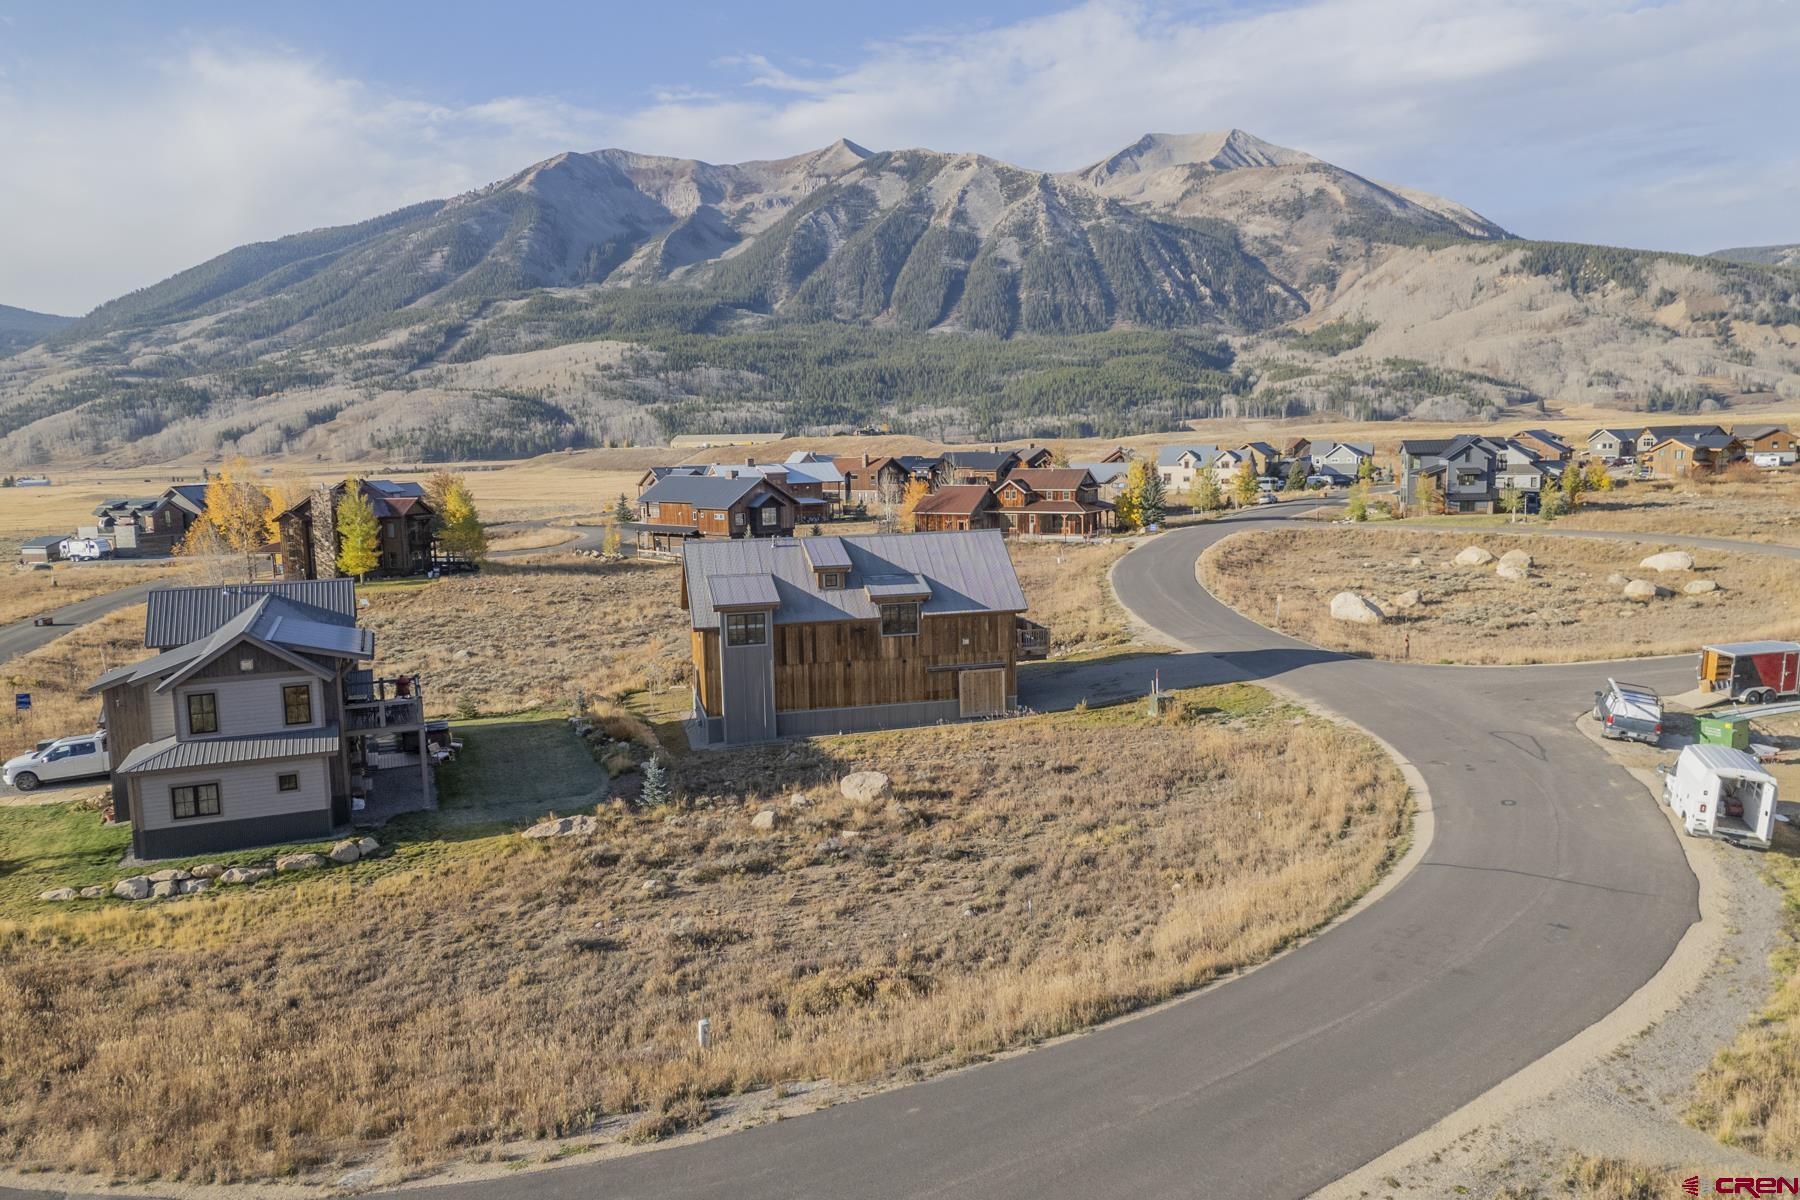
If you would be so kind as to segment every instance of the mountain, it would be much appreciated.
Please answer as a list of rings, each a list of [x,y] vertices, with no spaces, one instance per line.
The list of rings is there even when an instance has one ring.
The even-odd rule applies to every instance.
[[[0,304],[0,357],[36,344],[59,329],[71,323],[75,318],[42,313]]]
[[[1800,244],[1777,245],[1723,249],[1713,252],[1708,256],[1729,261],[1787,267],[1800,267]]]
[[[877,425],[944,438],[1120,434],[1217,414],[1495,415],[1598,389],[1629,403],[1687,405],[1794,385],[1800,274],[1721,260],[1523,241],[1461,203],[1357,175],[1314,156],[1229,130],[1191,135],[1152,134],[1079,171],[1040,172],[976,154],[914,149],[874,152],[846,140],[786,159],[720,164],[613,149],[557,155],[466,195],[411,206],[366,221],[244,246],[106,304],[0,363],[0,462],[28,466],[78,447],[124,462],[227,453],[490,458],[708,429],[838,430]]]

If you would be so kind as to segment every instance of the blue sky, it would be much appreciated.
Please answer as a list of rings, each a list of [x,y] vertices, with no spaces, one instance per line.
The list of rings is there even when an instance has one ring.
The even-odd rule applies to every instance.
[[[844,135],[875,149],[909,145],[980,152],[1045,170],[1083,166],[1149,131],[1185,132],[1236,126],[1375,178],[1442,193],[1526,235],[1702,251],[1729,245],[1800,240],[1800,0],[1293,0],[1289,3],[863,3],[403,4],[47,3],[0,0],[0,230],[0,303],[75,313],[245,241],[357,218],[490,182],[559,150],[615,146],[722,161],[798,153]]]

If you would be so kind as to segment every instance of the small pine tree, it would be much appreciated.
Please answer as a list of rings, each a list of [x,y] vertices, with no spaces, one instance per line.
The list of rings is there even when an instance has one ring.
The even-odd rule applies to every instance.
[[[642,780],[640,794],[641,802],[647,806],[659,806],[668,802],[670,795],[666,769],[662,765],[658,756],[654,756],[642,766]]]
[[[1358,480],[1372,481],[1374,477],[1374,463],[1372,457],[1361,457],[1358,462],[1357,475]]]
[[[1307,473],[1305,464],[1299,460],[1295,460],[1291,465],[1284,486],[1284,492],[1297,493],[1303,491],[1305,487]]]
[[[636,514],[624,493],[620,493],[613,508],[613,516],[615,521],[621,523],[633,522],[636,518]]]
[[[1142,480],[1138,494],[1138,516],[1144,526],[1160,525],[1166,518],[1167,497],[1160,473],[1149,462],[1134,462],[1127,472],[1135,472],[1142,466]]]
[[[336,518],[338,538],[337,565],[340,573],[360,580],[379,565],[379,525],[371,504],[356,480],[349,480],[336,509]]]

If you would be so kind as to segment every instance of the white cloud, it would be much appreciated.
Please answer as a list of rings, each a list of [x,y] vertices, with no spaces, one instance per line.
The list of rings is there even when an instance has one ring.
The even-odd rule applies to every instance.
[[[32,232],[0,258],[0,301],[73,310],[167,274],[242,241],[362,217],[499,178],[557,150],[612,145],[726,161],[797,153],[845,135],[875,148],[921,145],[983,153],[1055,170],[1095,160],[1144,133],[1238,126],[1367,174],[1448,194],[1527,234],[1704,250],[1728,243],[1800,239],[1800,153],[1790,123],[1800,107],[1800,23],[1785,0],[1576,0],[1501,0],[1469,5],[1423,0],[1306,0],[1266,12],[1094,2],[994,28],[932,30],[873,45],[852,65],[823,69],[764,46],[667,83],[630,110],[607,114],[532,95],[453,105],[394,94],[289,53],[199,47],[101,88],[89,80],[38,89],[0,78],[0,159],[17,168],[0,197],[0,227]]]

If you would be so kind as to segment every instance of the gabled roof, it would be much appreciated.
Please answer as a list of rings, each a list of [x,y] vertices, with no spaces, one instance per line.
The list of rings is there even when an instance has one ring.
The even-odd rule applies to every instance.
[[[1265,441],[1252,441],[1245,444],[1243,449],[1253,451],[1265,457],[1280,457],[1280,452],[1277,448]]]
[[[163,650],[210,636],[218,627],[267,596],[279,597],[291,613],[322,624],[355,626],[356,614],[355,584],[350,578],[154,589],[147,598],[145,646]]]
[[[328,678],[331,673],[308,656],[319,655],[365,659],[373,656],[373,633],[354,625],[313,619],[316,611],[267,593],[205,635],[140,662],[106,672],[88,689],[95,692],[117,683],[157,679],[159,692],[174,686],[241,642],[250,642],[303,671]]]
[[[1097,485],[1107,485],[1128,475],[1130,463],[1126,461],[1106,461],[1087,463],[1072,463],[1070,467],[1085,470]]]
[[[709,474],[711,469],[706,465],[656,465],[647,469],[646,474],[655,480],[659,480],[671,475],[695,476]]]
[[[778,603],[773,610],[776,625],[878,619],[880,606],[867,590],[872,581],[879,590],[898,586],[928,589],[921,611],[926,615],[971,612],[1021,612],[1027,607],[1003,539],[998,530],[962,532],[872,535],[835,538],[699,539],[684,545],[684,567],[692,625],[697,629],[717,628],[720,622],[711,581],[723,577],[764,574],[772,579]],[[806,548],[814,541],[838,541],[851,565],[847,587],[821,590]]]
[[[787,461],[778,463],[716,464],[701,469],[705,474],[722,477],[774,476],[777,483],[783,480],[797,484],[813,484],[842,483],[844,479],[842,472],[832,463],[797,462]]]
[[[1039,492],[1051,490],[1073,490],[1093,484],[1087,469],[1074,467],[1052,468],[1019,468],[1010,473],[1002,487],[1017,483]]]
[[[41,535],[21,542],[21,549],[28,548],[47,548],[56,546],[68,539],[67,535],[57,534]]]
[[[1399,447],[1402,453],[1410,456],[1433,457],[1442,455],[1457,439],[1453,438],[1413,439],[1403,440]]]
[[[890,464],[901,470],[905,469],[900,460],[891,456],[871,455],[865,465],[862,455],[839,456],[832,460],[834,465],[847,476],[853,471],[878,472]]]
[[[1312,457],[1316,459],[1327,458],[1340,449],[1349,452],[1359,458],[1373,457],[1373,446],[1369,444],[1361,444],[1337,442],[1333,442],[1323,451],[1315,453]]]
[[[1217,451],[1215,446],[1207,444],[1172,444],[1159,447],[1156,461],[1159,466],[1176,466],[1184,456],[1191,453],[1199,461],[1199,465],[1204,466],[1210,465]]]
[[[1724,434],[1724,430],[1716,424],[1691,424],[1649,425],[1638,431],[1638,435],[1647,434],[1653,435],[1659,442],[1672,438],[1690,438],[1708,434]]]
[[[944,461],[955,468],[982,471],[995,470],[1017,460],[1015,452],[1008,450],[995,450],[993,451],[957,451],[947,452],[942,456]]]
[[[744,476],[670,475],[659,480],[639,496],[639,503],[684,503],[707,509],[726,509],[737,503],[759,486],[778,486],[758,473]]]
[[[1731,432],[1733,437],[1747,442],[1778,434],[1787,434],[1788,430],[1784,425],[1765,425],[1734,427]]]
[[[207,486],[203,484],[177,484],[171,486],[164,495],[172,502],[197,515],[205,510]]]
[[[166,493],[148,497],[124,498],[109,498],[98,505],[91,511],[95,515],[105,515],[122,516],[151,512],[167,503]]]
[[[942,464],[944,460],[942,455],[900,455],[895,457],[895,461],[901,466],[910,472],[916,474],[933,470]]]
[[[1651,453],[1669,444],[1676,444],[1696,449],[1721,450],[1728,448],[1735,439],[1730,435],[1715,432],[1703,433],[1684,433],[1671,434],[1660,437],[1650,448]]]
[[[780,604],[773,577],[765,572],[732,575],[713,575],[707,580],[713,606],[718,609],[771,608]]]
[[[1546,444],[1565,449],[1570,449],[1569,443],[1556,434],[1546,429],[1540,428],[1529,428],[1520,431],[1513,436],[1520,438],[1528,436]]]
[[[337,753],[341,739],[335,725],[320,728],[244,736],[214,737],[185,740],[172,736],[140,745],[130,752],[114,771],[123,774],[233,764]]]
[[[970,515],[980,510],[985,502],[992,502],[992,492],[987,485],[978,483],[945,486],[920,499],[914,509],[915,514],[920,513],[955,515]]]
[[[1590,432],[1587,441],[1592,442],[1595,438],[1605,435],[1611,435],[1615,440],[1626,441],[1634,440],[1644,431],[1639,429],[1612,427],[1599,427]]]

